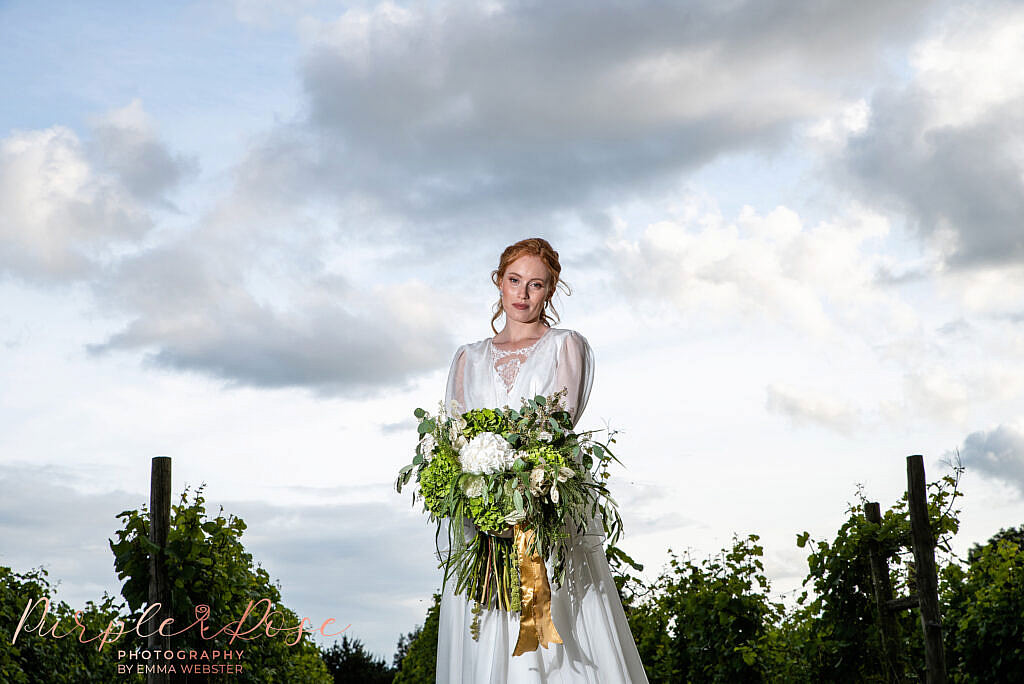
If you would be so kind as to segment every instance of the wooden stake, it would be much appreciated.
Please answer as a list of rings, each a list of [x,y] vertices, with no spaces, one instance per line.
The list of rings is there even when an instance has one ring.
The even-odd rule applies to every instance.
[[[875,601],[878,614],[884,660],[883,665],[886,675],[886,681],[896,683],[902,681],[901,644],[898,627],[892,607],[893,601],[893,593],[887,560],[882,557],[877,540],[873,539],[868,543],[869,557],[871,567]],[[880,505],[876,502],[867,502],[864,507],[865,517],[869,523],[881,525]]]
[[[170,608],[171,599],[165,552],[170,523],[171,479],[171,457],[154,457],[152,461],[151,474],[150,518],[149,538],[152,543],[160,548],[160,552],[151,554],[149,563],[150,579],[148,594],[149,605],[160,603],[160,609],[151,623],[158,626],[164,619],[171,617]],[[170,638],[151,633],[147,640],[147,647],[151,650],[170,650]],[[171,681],[169,673],[147,673],[147,684],[167,684]]]
[[[938,598],[937,577],[934,553],[935,541],[929,522],[927,495],[923,455],[907,456],[908,497],[912,542],[917,574],[917,590],[920,606],[921,622],[924,635],[927,684],[946,684],[946,675],[942,638],[941,619]]]

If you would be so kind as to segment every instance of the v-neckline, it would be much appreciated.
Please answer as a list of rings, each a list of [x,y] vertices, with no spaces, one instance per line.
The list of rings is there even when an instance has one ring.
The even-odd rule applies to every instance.
[[[488,338],[489,355],[489,364],[492,370],[494,380],[502,390],[506,397],[510,397],[518,386],[523,369],[533,358],[537,348],[549,335],[553,329],[549,327],[539,338],[529,345],[515,350],[505,350],[497,348],[493,341],[493,337]],[[515,377],[511,385],[507,385],[500,371],[495,365],[495,361],[502,356],[508,356],[525,353],[525,359],[521,360],[517,359],[508,363],[518,363]]]

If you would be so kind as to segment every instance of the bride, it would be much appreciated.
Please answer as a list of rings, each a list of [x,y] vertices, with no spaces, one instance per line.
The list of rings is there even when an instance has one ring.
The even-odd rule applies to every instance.
[[[453,593],[453,581],[446,584],[441,601],[436,674],[438,684],[632,684],[648,682],[604,553],[602,523],[591,519],[583,535],[570,526],[572,536],[564,583],[557,588],[551,580],[551,561],[545,562],[551,591],[550,614],[561,641],[513,656],[519,632],[519,614],[486,609],[479,615],[479,641],[470,636],[473,602]],[[558,255],[546,240],[533,237],[506,247],[491,278],[501,293],[491,324],[496,336],[460,346],[455,354],[447,383],[446,405],[455,399],[463,411],[479,408],[520,407],[521,400],[567,388],[566,404],[575,424],[585,408],[590,394],[594,367],[592,351],[586,339],[575,331],[550,327],[558,318],[550,301],[561,279]],[[464,533],[469,537],[479,532],[468,522]],[[499,333],[494,324],[503,314],[506,322]],[[449,537],[445,527],[439,539]]]

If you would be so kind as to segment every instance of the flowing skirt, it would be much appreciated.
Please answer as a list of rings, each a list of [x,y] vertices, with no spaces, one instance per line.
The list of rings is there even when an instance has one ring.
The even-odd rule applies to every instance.
[[[601,543],[588,535],[579,537],[568,552],[565,582],[557,589],[551,579],[551,562],[545,561],[551,593],[552,620],[563,642],[512,657],[519,633],[519,614],[485,609],[480,615],[479,641],[475,641],[470,633],[473,603],[461,595],[454,595],[452,581],[445,588],[441,598],[437,659],[437,684],[640,684],[648,682]]]

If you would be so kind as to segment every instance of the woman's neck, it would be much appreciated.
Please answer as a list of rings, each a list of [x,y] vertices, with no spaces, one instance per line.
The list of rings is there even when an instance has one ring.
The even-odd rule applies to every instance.
[[[515,321],[508,321],[503,329],[493,338],[493,342],[499,344],[511,344],[516,345],[523,342],[536,340],[543,336],[550,327],[539,321],[531,323],[522,323]]]

